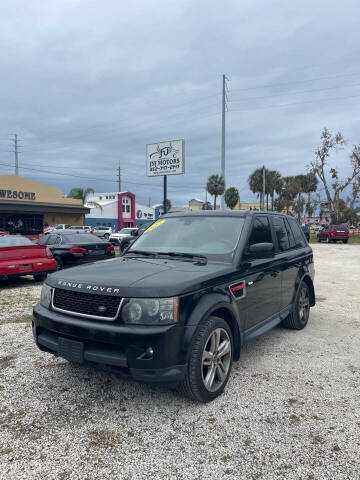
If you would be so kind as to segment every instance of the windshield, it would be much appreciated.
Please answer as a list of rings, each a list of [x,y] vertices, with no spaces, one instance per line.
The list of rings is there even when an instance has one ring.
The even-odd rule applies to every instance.
[[[83,233],[85,234],[79,233],[81,234],[67,234],[62,236],[63,243],[76,243],[74,244],[84,243],[93,244],[102,242],[102,240],[95,236],[91,234],[89,234]]]
[[[29,239],[25,237],[19,236],[10,236],[6,237],[0,237],[0,247],[18,246],[33,245],[35,244]]]
[[[121,229],[119,233],[122,234],[131,234],[134,229],[135,228],[124,228],[122,229]]]
[[[229,216],[225,217],[206,216],[202,217],[196,216],[191,216],[187,217],[180,217],[168,218],[159,220],[149,227],[132,245],[128,252],[135,251],[164,253],[168,252],[177,253],[184,253],[196,255],[203,255],[215,259],[231,261],[235,249],[239,240],[244,225],[245,217],[239,217]]]

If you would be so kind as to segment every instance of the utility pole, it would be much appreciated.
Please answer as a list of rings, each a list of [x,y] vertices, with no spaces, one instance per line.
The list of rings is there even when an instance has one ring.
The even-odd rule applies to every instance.
[[[263,166],[262,179],[262,188],[263,186],[262,193],[262,201],[261,210],[265,210],[265,198],[266,184],[265,167],[266,166]]]
[[[18,156],[18,135],[16,134],[14,134],[14,144],[15,162],[15,175],[18,175],[19,173]]]
[[[167,212],[167,175],[164,175],[163,178],[163,206],[164,214],[168,213]]]
[[[118,183],[118,192],[121,192],[121,172],[120,163],[119,161],[119,165],[117,169]]]
[[[223,74],[222,89],[222,130],[221,153],[221,172],[225,185],[226,189],[225,172],[225,113],[227,109],[227,97],[226,93],[227,89],[227,85],[226,83],[228,79],[225,74]],[[225,205],[224,202],[224,195],[222,195],[220,201],[220,206],[223,210]]]

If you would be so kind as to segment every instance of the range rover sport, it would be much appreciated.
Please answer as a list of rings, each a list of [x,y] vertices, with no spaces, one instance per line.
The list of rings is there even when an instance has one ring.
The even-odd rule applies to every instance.
[[[146,230],[121,257],[60,271],[49,276],[43,286],[40,302],[35,306],[32,327],[36,344],[42,350],[64,358],[71,362],[106,365],[113,367],[139,381],[176,383],[183,393],[195,400],[205,402],[212,400],[222,393],[229,379],[233,361],[239,360],[242,344],[278,325],[297,330],[303,329],[308,323],[310,307],[315,305],[313,252],[296,220],[286,215],[255,211],[205,211],[165,215]]]

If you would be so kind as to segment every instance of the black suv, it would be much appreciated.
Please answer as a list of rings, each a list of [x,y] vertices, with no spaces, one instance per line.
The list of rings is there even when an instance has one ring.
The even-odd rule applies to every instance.
[[[310,307],[315,305],[313,252],[296,220],[286,215],[260,212],[241,212],[205,211],[166,215],[152,225],[132,245],[122,257],[78,267],[50,275],[43,286],[40,303],[35,306],[32,327],[36,343],[40,349],[63,357],[72,362],[96,364],[111,366],[137,380],[176,383],[182,392],[199,401],[210,401],[222,393],[230,375],[233,360],[238,360],[243,342],[250,340],[281,323],[285,327],[299,330],[305,327],[308,321]]]

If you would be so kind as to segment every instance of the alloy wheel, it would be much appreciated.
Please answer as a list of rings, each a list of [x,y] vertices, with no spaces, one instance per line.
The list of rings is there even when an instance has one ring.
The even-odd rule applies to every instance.
[[[309,316],[310,306],[310,301],[308,288],[305,286],[303,286],[300,293],[299,302],[299,308],[298,313],[301,323],[303,323],[307,322]]]
[[[208,391],[213,392],[217,391],[223,385],[227,378],[231,364],[232,354],[232,350],[231,341],[228,333],[222,328],[216,328],[210,335],[206,341],[202,356],[202,379],[205,387]]]

